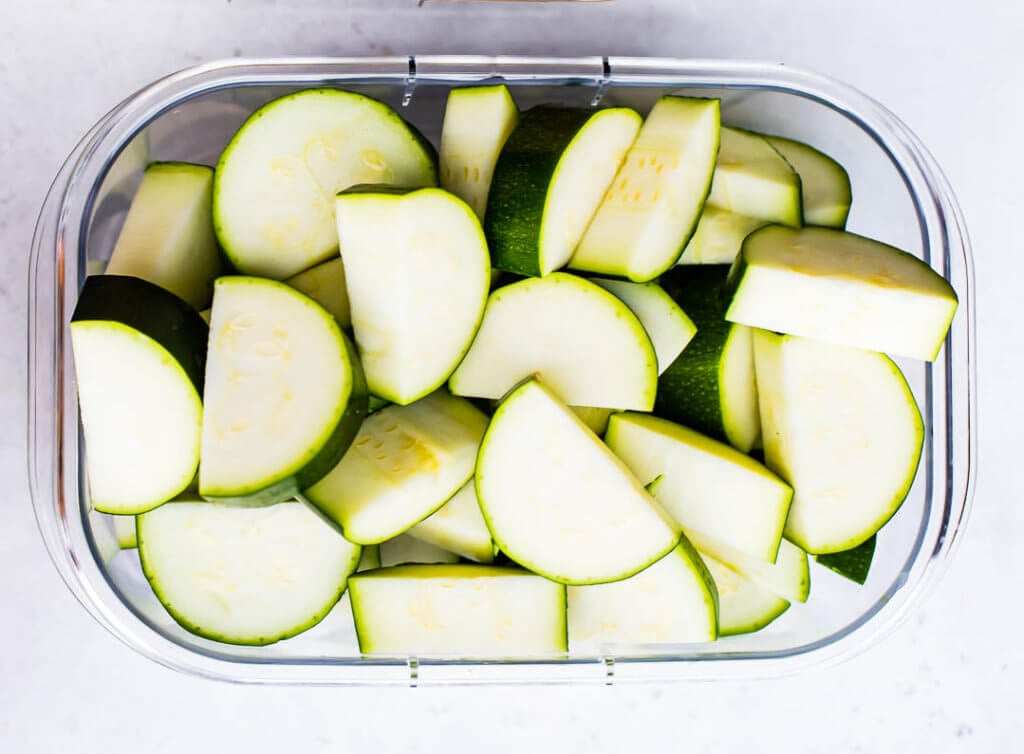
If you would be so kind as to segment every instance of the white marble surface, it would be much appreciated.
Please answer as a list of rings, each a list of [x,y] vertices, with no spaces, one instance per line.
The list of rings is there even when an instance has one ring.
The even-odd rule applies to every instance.
[[[0,0],[0,245],[7,271],[0,279],[0,317],[6,325],[0,346],[0,466],[8,480],[0,516],[0,752],[206,752],[229,746],[251,751],[429,751],[498,750],[624,751],[657,749],[812,752],[825,751],[1006,752],[1018,749],[1024,728],[1018,702],[1024,692],[1023,587],[1019,542],[1024,535],[1019,468],[1020,429],[1024,416],[1018,394],[1024,337],[1017,308],[1024,265],[1019,233],[1024,122],[1019,78],[1024,68],[1024,5],[1004,0],[837,0],[625,0],[589,6],[437,3],[417,9],[415,0],[88,0]],[[914,617],[875,647],[842,666],[781,681],[638,687],[371,690],[232,687],[179,676],[135,655],[95,624],[70,596],[47,559],[28,504],[24,466],[25,260],[34,220],[48,183],[79,135],[120,99],[159,75],[205,60],[238,55],[377,53],[442,52],[714,56],[777,60],[821,70],[866,90],[894,109],[929,145],[958,191],[975,243],[978,284],[981,468],[973,519],[953,566]]]

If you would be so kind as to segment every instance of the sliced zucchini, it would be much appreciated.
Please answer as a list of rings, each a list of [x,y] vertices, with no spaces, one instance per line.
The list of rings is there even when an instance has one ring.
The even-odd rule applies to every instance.
[[[183,491],[193,479],[198,465],[203,408],[201,398],[208,329],[194,308],[173,294],[145,280],[128,276],[103,275],[86,278],[70,324],[79,406],[85,445],[85,467],[92,504],[99,511],[116,514],[135,514],[156,507]]]
[[[361,653],[397,656],[446,656],[466,658],[508,658],[563,654],[567,651],[565,600],[565,587],[522,570],[479,565],[462,564],[458,565],[410,565],[381,569],[353,576],[349,581],[352,609]]]
[[[629,307],[641,322],[653,345],[657,359],[659,375],[663,373],[693,338],[697,329],[692,320],[657,283],[639,283],[591,277],[591,281],[613,294]]]
[[[841,228],[845,226],[852,201],[852,194],[849,176],[843,166],[823,153],[804,143],[778,136],[765,136],[769,143],[781,154],[797,173],[801,179],[803,220],[804,224]]]
[[[684,527],[684,532],[698,550],[707,554],[748,580],[791,602],[805,602],[809,595],[810,585],[808,554],[786,539],[781,540],[775,563],[755,557]],[[657,497],[656,489],[647,488]]]
[[[761,587],[706,554],[701,553],[706,566],[713,578],[718,592],[719,614],[719,636],[723,637],[755,632],[769,625],[789,608],[789,602],[771,591]]]
[[[487,417],[469,402],[450,396],[443,389],[409,406],[387,406],[366,417],[350,450],[324,479],[304,492],[305,497],[342,528],[347,538],[361,544],[377,544],[400,534],[433,513],[454,495],[472,476],[478,448],[488,422]]]
[[[840,230],[812,227],[796,230],[770,225],[748,236],[730,274],[728,285],[732,296],[725,315],[729,321],[833,343],[930,361],[936,359],[957,307],[957,296],[948,282],[921,260],[894,247]]]
[[[540,106],[524,113],[505,145],[496,165],[485,220],[485,228],[495,267],[521,275],[544,276],[562,267],[568,262],[637,134],[643,121],[636,112],[627,108],[615,108],[596,111],[548,106]]]
[[[453,89],[448,95],[441,136],[439,160],[441,187],[457,196],[472,208],[479,219],[483,221],[496,162],[503,146],[518,122],[519,113],[506,85],[496,85]]]
[[[589,407],[573,406],[568,406],[584,424],[593,432],[598,436],[602,436],[606,430],[609,418],[615,411],[611,409]]]
[[[653,107],[571,259],[570,268],[629,278],[638,283],[653,279],[676,263],[695,228],[710,187],[719,143],[720,111],[718,100],[694,99],[665,95]]]
[[[445,382],[466,353],[481,321],[490,283],[490,260],[478,219],[464,202],[441,189],[424,189],[409,193],[377,191],[369,187],[339,195],[337,199],[338,231],[347,279],[353,330],[371,393],[405,406],[427,395]]]
[[[115,534],[119,546],[123,549],[137,548],[136,516],[112,515]]]
[[[213,193],[214,227],[221,246],[238,272],[283,280],[330,258],[338,249],[334,198],[337,193],[356,184],[384,184],[411,188],[436,185],[435,160],[431,146],[387,105],[360,94],[330,89],[310,89],[280,97],[259,109],[245,122],[222,153],[216,169]]]
[[[202,501],[175,501],[138,517],[138,545],[143,570],[160,602],[183,628],[202,637],[235,644],[266,645],[297,634],[318,623],[338,601],[360,560],[360,547],[347,541],[302,502],[290,501],[266,507],[230,506]]]
[[[350,310],[344,264],[341,258],[335,258],[319,264],[284,281],[289,285],[317,302],[335,318],[341,328],[348,329],[351,323]]]
[[[381,568],[407,564],[450,564],[459,562],[459,556],[444,549],[417,539],[407,534],[401,534],[393,538],[381,543],[378,547]]]
[[[630,578],[612,583],[567,587],[569,645],[574,651],[599,650],[610,644],[689,643],[714,641],[717,637],[717,592],[714,581],[696,550],[683,538],[678,546],[654,564]]]
[[[764,452],[767,465],[794,486],[794,496],[785,532],[786,537],[808,552],[816,554],[839,552],[855,547],[873,535],[898,510],[915,477],[923,442],[923,423],[913,395],[897,366],[883,354],[760,331],[755,331],[754,346],[764,428]]]
[[[359,572],[375,569],[381,567],[381,558],[379,545],[368,545],[360,547],[362,549],[360,560],[356,570]]]
[[[550,390],[531,378],[510,394],[497,410],[482,442],[476,468],[476,489],[482,511],[496,546],[513,560],[550,579],[574,585],[601,583],[627,578],[658,560],[678,543],[681,529],[663,512],[626,467]]]
[[[723,126],[721,130],[721,143],[710,191],[706,202],[711,206],[769,222],[798,227],[802,224],[801,186],[800,178],[783,156],[761,134]]]
[[[410,536],[480,563],[490,563],[494,560],[495,549],[477,500],[474,480],[471,479],[436,512],[407,531]]]
[[[691,316],[697,327],[697,333],[684,351],[659,378],[655,413],[730,444],[744,452],[749,452],[759,441],[761,432],[750,328],[724,320],[723,290],[729,269],[725,266],[702,265],[676,269],[661,279],[664,289]]]
[[[852,549],[833,553],[828,553],[815,556],[816,562],[842,576],[861,585],[866,582],[875,551],[877,536],[873,535],[862,543]]]
[[[706,205],[700,219],[697,228],[679,260],[679,265],[698,264],[732,264],[740,250],[743,240],[752,232],[768,223],[763,219],[749,217],[733,212]]]
[[[666,511],[685,529],[692,530],[757,558],[774,563],[794,490],[763,466],[741,452],[684,427],[654,416],[634,413],[618,413],[610,418],[604,441],[644,485],[658,479],[651,493]]]
[[[211,300],[214,280],[220,272],[221,261],[211,219],[212,188],[214,172],[209,166],[168,162],[151,164],[146,170],[132,203],[106,269],[107,274],[134,276],[147,280],[173,293],[199,310],[206,308]]]
[[[567,273],[554,273],[542,279],[530,278],[496,289],[489,297],[480,329],[466,357],[452,375],[449,385],[453,394],[498,400],[525,378],[538,375],[564,402],[574,405],[619,409],[651,410],[657,383],[657,361],[653,346],[641,323],[623,302],[595,284]]]
[[[285,284],[261,278],[238,276],[220,278],[215,285],[204,396],[206,410],[203,424],[199,492],[204,498],[255,504],[269,504],[292,498],[301,490],[317,482],[335,466],[347,449],[367,412],[367,391],[360,363],[353,347],[333,317],[317,303]]]

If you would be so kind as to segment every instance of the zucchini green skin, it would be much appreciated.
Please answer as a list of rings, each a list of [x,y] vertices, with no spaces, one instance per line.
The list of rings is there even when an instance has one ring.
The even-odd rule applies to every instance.
[[[728,442],[723,414],[719,371],[722,352],[736,326],[724,319],[723,290],[729,265],[695,265],[676,268],[661,278],[661,285],[689,316],[697,327],[697,333],[681,354],[659,377],[657,394],[653,414],[677,422],[721,441]]]
[[[87,277],[80,293],[71,321],[116,321],[134,329],[160,344],[180,365],[201,396],[203,390],[207,345],[209,329],[205,321],[191,305],[163,288],[140,278],[116,275],[96,275]]]
[[[523,113],[517,126],[507,140],[495,166],[484,222],[484,229],[491,254],[493,266],[505,271],[527,276],[540,276],[540,232],[550,184],[563,154],[580,130],[593,115],[595,111],[549,106],[540,106]]]
[[[819,564],[848,579],[860,585],[866,582],[874,555],[877,536],[873,535],[859,545],[851,549],[834,553],[814,555],[815,559]]]

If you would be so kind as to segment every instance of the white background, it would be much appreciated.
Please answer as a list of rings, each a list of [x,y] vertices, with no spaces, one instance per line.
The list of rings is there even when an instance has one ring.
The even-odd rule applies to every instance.
[[[655,751],[818,751],[1007,752],[1019,749],[1024,733],[1023,541],[1024,503],[1020,481],[1022,330],[1019,317],[1024,260],[1021,236],[1024,104],[1024,5],[1014,0],[628,0],[578,7],[513,3],[434,3],[418,9],[414,0],[64,0],[0,0],[0,323],[0,464],[5,481],[0,510],[0,752],[206,752],[229,747],[250,752],[389,751]],[[577,688],[315,689],[237,687],[180,676],[136,655],[96,625],[71,597],[47,559],[30,510],[24,470],[25,266],[32,226],[47,186],[78,137],[111,106],[156,77],[198,62],[235,55],[386,54],[410,52],[663,55],[759,58],[817,69],[863,89],[894,109],[928,144],[957,190],[976,246],[981,468],[973,518],[954,563],[922,608],[896,632],[847,664],[781,681],[693,685]]]

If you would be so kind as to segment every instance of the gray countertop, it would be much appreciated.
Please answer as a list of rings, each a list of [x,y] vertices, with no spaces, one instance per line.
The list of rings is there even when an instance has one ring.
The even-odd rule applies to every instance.
[[[1024,339],[1018,305],[1024,268],[1019,229],[1024,163],[1024,103],[1019,84],[1024,65],[1024,5],[1004,0],[858,0],[624,0],[595,4],[458,3],[375,0],[119,0],[0,0],[0,245],[7,267],[0,281],[0,315],[5,323],[0,362],[0,465],[7,481],[0,532],[0,729],[0,752],[204,752],[230,748],[252,752],[387,751],[654,751],[665,747],[730,752],[1012,751],[1024,734],[1018,703],[1024,688],[1024,643],[1020,639],[1024,578],[1019,545],[1024,537],[1024,507],[1016,474],[1024,415],[1020,392]],[[908,621],[878,644],[845,664],[783,680],[619,687],[312,689],[239,687],[184,677],[134,654],[96,624],[73,599],[48,561],[28,503],[24,455],[26,256],[35,218],[49,183],[77,139],[110,107],[154,78],[202,61],[235,56],[357,54],[404,54],[413,52],[648,55],[763,59],[812,68],[846,81],[884,102],[915,130],[943,166],[960,198],[974,242],[977,268],[981,468],[974,511],[965,539],[945,577]]]

